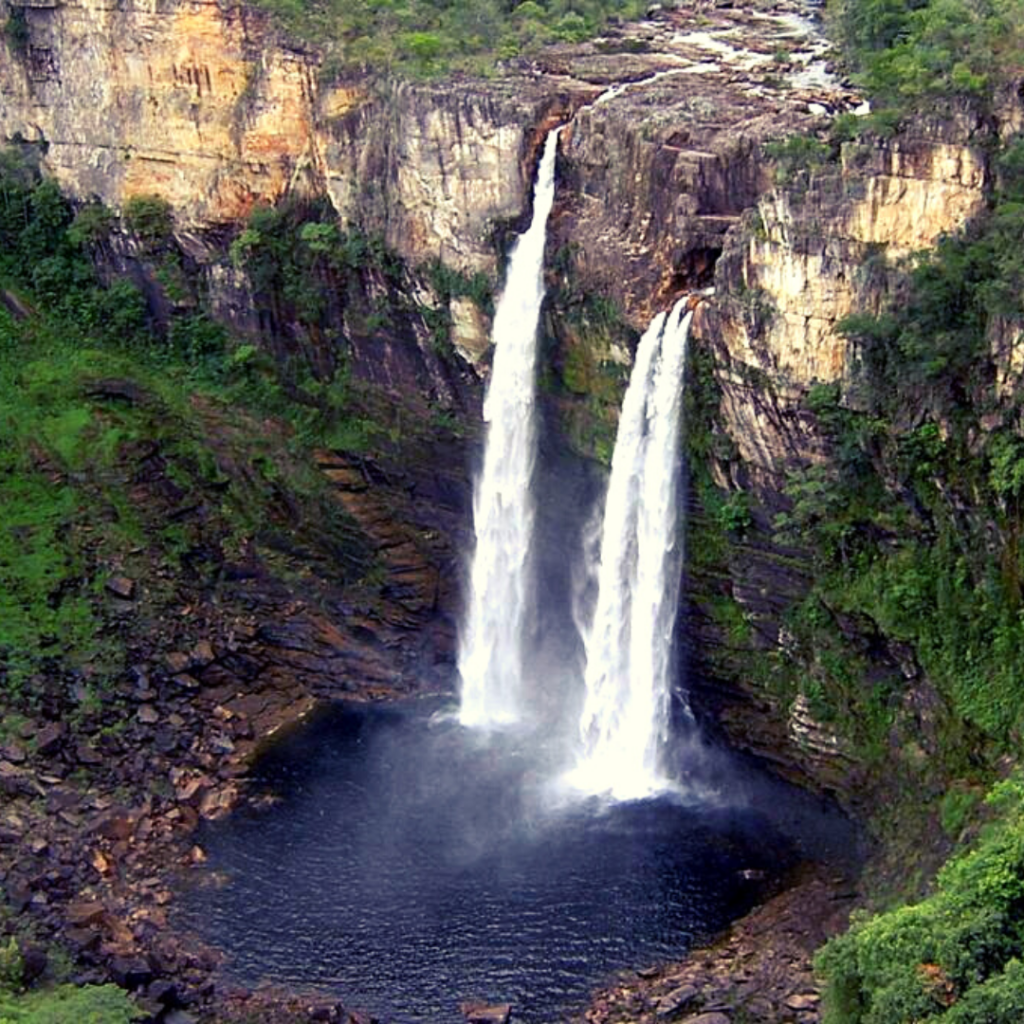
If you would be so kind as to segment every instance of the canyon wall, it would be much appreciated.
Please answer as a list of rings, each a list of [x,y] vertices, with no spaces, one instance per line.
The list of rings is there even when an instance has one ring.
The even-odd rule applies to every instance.
[[[805,553],[781,541],[773,520],[793,506],[784,493],[792,473],[831,459],[828,432],[807,405],[813,388],[833,384],[842,406],[858,409],[862,384],[857,347],[836,329],[841,319],[854,312],[879,314],[905,261],[961,228],[984,208],[988,171],[986,155],[975,132],[953,124],[940,134],[930,128],[844,144],[838,162],[789,171],[748,210],[729,235],[715,273],[716,298],[699,309],[697,331],[713,366],[718,405],[714,412],[719,456],[706,463],[715,484],[728,492],[743,491],[750,499],[750,528],[729,539],[716,566],[696,566],[690,577],[686,643],[694,655],[693,676],[704,689],[707,707],[735,744],[777,761],[779,749],[789,751],[783,770],[849,797],[864,785],[859,761],[841,731],[817,721],[806,696],[821,679],[815,656],[798,650],[786,618],[808,592],[814,573]],[[904,679],[908,690],[896,726],[924,737],[920,708],[940,702],[907,646],[884,637],[874,621],[838,616],[834,624],[844,643],[867,664],[865,687],[887,676]],[[710,528],[708,511],[696,500],[691,511],[698,535]]]
[[[343,222],[383,234],[388,244],[414,265],[437,257],[460,269],[494,271],[493,226],[520,215],[531,175],[532,130],[551,111],[569,104],[566,94],[528,81],[496,82],[485,90],[456,83],[415,88],[363,81],[322,84],[318,53],[285,40],[265,12],[231,0],[160,0],[112,4],[97,0],[33,0],[8,6],[24,16],[28,39],[19,47],[7,39],[0,69],[0,136],[45,144],[47,168],[74,197],[99,199],[117,210],[133,195],[159,195],[172,203],[178,227],[184,231],[244,219],[256,203],[271,203],[287,192],[329,194]]]
[[[364,275],[357,319],[339,298],[338,315],[358,375],[394,394],[412,390],[446,408],[458,407],[459,386],[478,393],[476,378],[459,358],[437,356],[424,313],[413,311],[401,337],[373,325],[370,311],[396,287],[428,310],[438,301],[411,270],[435,258],[458,270],[497,276],[502,239],[527,210],[535,155],[545,130],[577,113],[563,136],[549,251],[554,302],[570,294],[612,299],[634,329],[682,292],[714,284],[716,297],[700,307],[695,334],[718,395],[706,468],[719,488],[751,494],[757,539],[691,562],[683,630],[691,655],[693,692],[734,741],[826,785],[842,787],[851,767],[841,741],[815,720],[801,694],[782,696],[748,675],[713,609],[724,600],[742,616],[750,650],[789,659],[783,613],[806,589],[810,575],[802,553],[781,548],[771,537],[771,516],[787,504],[781,493],[790,470],[826,457],[826,444],[802,401],[815,383],[839,383],[845,401],[856,403],[856,353],[834,328],[852,309],[877,310],[888,288],[890,265],[963,225],[982,205],[987,172],[981,125],[954,120],[893,138],[845,144],[838,163],[784,169],[766,148],[770,141],[823,129],[830,113],[855,106],[859,99],[817,67],[819,41],[792,11],[667,12],[658,20],[614,30],[603,42],[553,50],[538,64],[505,68],[491,80],[401,83],[360,79],[323,83],[317,53],[285,41],[265,14],[238,3],[171,0],[111,5],[100,0],[30,0],[8,8],[23,11],[29,38],[18,48],[8,38],[0,73],[0,136],[41,144],[47,169],[78,199],[98,198],[116,210],[134,195],[159,195],[172,203],[178,240],[207,270],[215,307],[240,324],[252,299],[223,246],[255,206],[289,195],[328,197],[342,225],[379,237],[407,264],[401,285]],[[487,320],[464,298],[449,304],[451,339],[460,355],[479,359],[487,345]],[[1019,333],[1009,324],[991,343],[1004,354],[1007,381],[1020,372]],[[605,345],[589,354],[597,364],[622,363],[629,353]],[[886,670],[901,670],[902,653],[882,645],[874,654]],[[605,101],[588,106],[611,83],[636,83]],[[693,522],[708,525],[708,511],[694,493]],[[568,356],[557,336],[552,359],[561,367]],[[570,401],[591,402],[586,386]]]

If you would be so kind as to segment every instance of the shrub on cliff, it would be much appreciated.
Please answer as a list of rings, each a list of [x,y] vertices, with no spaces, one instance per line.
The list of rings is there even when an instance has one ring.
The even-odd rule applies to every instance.
[[[987,827],[974,847],[950,860],[940,873],[935,894],[915,905],[901,907],[868,919],[858,919],[847,933],[831,941],[818,956],[817,966],[827,981],[825,1024],[907,1024],[938,1020],[946,1024],[1018,1024],[1024,1017],[1024,840],[1024,784],[1017,778],[996,785],[987,802],[1002,817]]]
[[[812,170],[821,166],[830,159],[830,147],[813,136],[793,134],[782,140],[765,143],[765,154],[775,163],[774,178],[776,183],[781,185],[790,182],[801,171]]]
[[[859,80],[879,106],[910,108],[931,97],[960,96],[984,102],[995,85],[1020,73],[1024,51],[1024,8],[1019,0],[884,0],[831,0],[832,25]]]
[[[286,200],[275,206],[259,206],[253,210],[244,229],[231,245],[230,254],[235,265],[246,272],[259,307],[280,321],[294,318],[307,327],[321,325],[327,313],[329,293],[343,294],[350,275],[367,267],[377,267],[384,275],[400,273],[396,259],[379,238],[370,238],[357,230],[341,231],[329,203],[324,200],[310,202]]]
[[[77,987],[70,985],[62,985],[52,989],[36,991],[18,995],[0,990],[0,1024],[130,1024],[144,1016],[130,1000],[127,993],[112,985]]]
[[[155,195],[137,195],[128,199],[124,205],[123,216],[127,226],[143,243],[151,245],[163,242],[169,239],[173,231],[173,218],[171,204],[162,197]]]
[[[89,254],[109,230],[112,217],[101,207],[90,203],[77,214],[53,180],[40,177],[38,170],[15,150],[0,151],[0,283],[29,289],[50,314],[64,321],[72,335],[84,329],[126,346],[149,344],[146,305],[142,295],[132,282],[123,278],[108,288],[100,281]]]
[[[17,55],[23,55],[27,53],[30,37],[30,31],[24,7],[11,7],[6,21],[3,26],[3,35],[13,53]]]

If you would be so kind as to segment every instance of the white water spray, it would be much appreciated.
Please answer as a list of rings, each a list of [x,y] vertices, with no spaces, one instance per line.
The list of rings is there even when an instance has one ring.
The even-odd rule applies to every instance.
[[[530,551],[535,513],[531,491],[531,481],[536,455],[534,412],[536,344],[539,316],[544,295],[543,261],[547,221],[553,204],[559,127],[547,136],[537,175],[532,222],[510,255],[506,285],[496,307],[493,334],[496,351],[483,411],[487,427],[484,462],[474,495],[475,548],[471,570],[469,601],[461,636],[458,663],[462,683],[459,719],[466,726],[488,726],[518,721],[522,711],[523,653],[528,611],[532,601]]]
[[[592,624],[586,634],[586,695],[580,722],[582,757],[568,778],[575,787],[591,793],[608,793],[618,799],[641,798],[668,787],[660,772],[659,755],[669,727],[672,636],[677,609],[682,556],[677,519],[680,416],[684,370],[691,313],[685,313],[686,299],[677,303],[670,316],[658,315],[642,337],[622,408],[606,498],[599,564],[596,569],[598,591]]]

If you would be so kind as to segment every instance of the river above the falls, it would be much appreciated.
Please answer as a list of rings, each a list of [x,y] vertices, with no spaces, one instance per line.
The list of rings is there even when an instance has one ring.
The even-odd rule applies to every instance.
[[[198,837],[209,858],[182,893],[179,922],[227,954],[226,975],[237,983],[313,987],[384,1022],[459,1022],[461,1001],[512,1002],[517,1022],[553,1022],[582,1009],[591,991],[619,970],[675,959],[749,909],[802,858],[838,856],[852,846],[846,821],[813,798],[707,754],[680,793],[629,803],[569,800],[552,783],[558,747],[516,732],[483,736],[423,709],[332,705],[279,742],[253,767],[250,802],[225,819],[204,825]]]

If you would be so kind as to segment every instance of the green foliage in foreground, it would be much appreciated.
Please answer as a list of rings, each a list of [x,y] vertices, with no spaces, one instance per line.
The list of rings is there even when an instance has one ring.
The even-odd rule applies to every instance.
[[[551,42],[583,40],[597,34],[611,14],[629,18],[639,15],[645,5],[635,0],[529,0],[518,4],[504,0],[258,0],[279,17],[289,31],[328,47],[328,70],[361,67],[378,71],[395,70],[409,74],[436,74],[451,70],[487,71],[496,59],[509,58]]]
[[[16,995],[0,990],[0,1024],[128,1024],[145,1016],[132,1004],[126,992],[112,985],[77,987],[70,985],[62,985],[54,988]]]
[[[996,785],[987,802],[1001,817],[985,829],[973,848],[954,857],[941,870],[934,895],[915,905],[901,907],[868,919],[859,918],[847,933],[831,941],[818,956],[817,967],[827,980],[826,1024],[906,1024],[939,1020],[947,1024],[1019,1024],[1024,1015],[1024,782],[1017,778]]]

